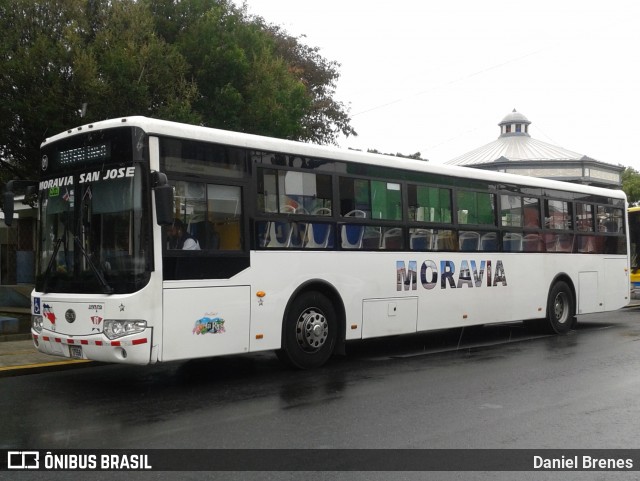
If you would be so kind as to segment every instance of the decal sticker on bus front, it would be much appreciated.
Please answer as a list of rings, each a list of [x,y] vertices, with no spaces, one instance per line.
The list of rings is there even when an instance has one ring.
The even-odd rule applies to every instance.
[[[52,325],[55,325],[56,320],[56,316],[54,312],[53,313],[53,308],[48,304],[44,304],[43,307],[43,315],[49,320]]]
[[[204,313],[206,314],[200,319],[196,321],[192,333],[197,335],[225,333],[225,328],[224,326],[225,320],[215,314]]]
[[[492,272],[492,260],[461,260],[458,270],[453,260],[441,260],[438,265],[434,260],[426,260],[422,263],[418,278],[418,263],[414,260],[409,261],[407,266],[404,260],[396,260],[397,291],[408,290],[416,290],[419,281],[423,288],[429,290],[434,289],[439,283],[440,289],[470,287],[491,287],[500,285],[507,286],[507,280],[503,263],[500,259],[495,262],[495,272]]]
[[[102,322],[103,318],[99,316],[95,315],[97,316],[90,316],[90,318],[92,322],[92,332],[96,331],[100,332],[100,325]]]

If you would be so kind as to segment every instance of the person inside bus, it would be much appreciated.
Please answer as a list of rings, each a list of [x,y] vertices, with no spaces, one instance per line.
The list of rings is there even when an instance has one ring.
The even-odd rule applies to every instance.
[[[173,224],[169,227],[168,232],[169,243],[168,248],[171,249],[194,250],[200,250],[200,246],[198,242],[187,230],[183,222],[175,218]]]

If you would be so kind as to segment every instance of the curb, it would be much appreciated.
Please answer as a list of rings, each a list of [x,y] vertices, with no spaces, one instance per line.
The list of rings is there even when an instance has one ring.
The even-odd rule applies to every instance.
[[[58,361],[32,364],[8,366],[0,367],[0,378],[21,376],[25,375],[36,374],[52,371],[58,371],[82,368],[94,366],[101,364],[90,360],[71,360],[69,361]]]

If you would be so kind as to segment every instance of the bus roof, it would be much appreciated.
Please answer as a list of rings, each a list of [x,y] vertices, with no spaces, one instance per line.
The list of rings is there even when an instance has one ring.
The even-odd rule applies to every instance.
[[[73,135],[82,134],[92,130],[105,129],[127,126],[140,128],[148,134],[183,138],[224,144],[251,149],[360,163],[436,174],[470,178],[492,182],[498,182],[598,195],[626,199],[623,191],[527,176],[483,170],[460,166],[436,164],[425,161],[380,154],[375,154],[329,146],[325,146],[250,134],[174,122],[139,116],[131,116],[101,121],[71,129],[47,139],[42,143],[41,147]]]

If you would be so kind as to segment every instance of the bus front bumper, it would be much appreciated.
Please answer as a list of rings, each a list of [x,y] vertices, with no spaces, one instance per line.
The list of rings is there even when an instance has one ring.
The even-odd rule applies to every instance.
[[[32,329],[31,332],[34,344],[38,351],[47,354],[72,359],[79,359],[113,363],[140,364],[150,364],[152,344],[152,328],[148,328],[143,332],[120,338],[112,341],[102,334],[96,334],[88,336],[70,336],[46,330],[39,333]]]

